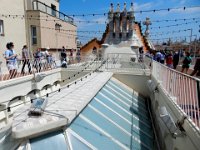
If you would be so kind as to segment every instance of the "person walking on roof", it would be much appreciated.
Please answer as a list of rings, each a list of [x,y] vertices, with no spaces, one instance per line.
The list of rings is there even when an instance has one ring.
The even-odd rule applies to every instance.
[[[163,64],[165,63],[165,55],[163,51],[162,50],[160,57],[160,63]]]
[[[179,54],[177,50],[174,54],[173,59],[173,67],[176,71],[177,66],[179,62]]]
[[[18,69],[17,64],[17,55],[15,51],[14,49],[13,51],[14,45],[14,43],[12,42],[8,43],[7,42],[6,48],[7,46],[7,50],[5,52],[5,56],[7,67],[9,71],[10,77],[9,75],[10,79],[14,78],[17,74],[17,67]]]
[[[200,56],[198,59],[197,57],[195,64],[194,69],[192,73],[189,75],[194,76],[196,73],[196,76],[200,77]],[[200,50],[199,53],[200,55]]]
[[[166,64],[169,68],[173,68],[173,57],[171,52],[169,52],[169,53],[166,57]]]
[[[155,57],[155,61],[160,62],[161,56],[161,52],[159,50],[157,53],[156,51]]]
[[[185,69],[186,71],[186,75],[187,73],[189,68],[192,61],[191,56],[190,58],[190,53],[188,52],[186,52],[186,55],[183,61],[182,70],[181,72],[183,73]]]
[[[28,49],[26,45],[24,45],[22,49],[22,60],[23,64],[21,72],[21,74],[24,74],[25,73],[24,69],[26,64],[28,65],[29,72],[31,75],[31,68],[30,61],[30,57]]]
[[[38,73],[39,71],[40,73],[42,66],[41,60],[42,56],[41,49],[39,48],[38,48],[34,55],[35,60],[34,61],[34,65]]]

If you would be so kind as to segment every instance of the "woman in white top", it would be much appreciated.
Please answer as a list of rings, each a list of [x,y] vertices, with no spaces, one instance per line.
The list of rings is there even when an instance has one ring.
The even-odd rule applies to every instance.
[[[5,56],[7,67],[9,71],[10,77],[10,79],[14,78],[17,74],[17,67],[18,69],[17,64],[17,55],[13,49],[14,48],[14,44],[11,42],[9,43],[7,43],[6,48],[7,46],[7,50],[5,52]]]

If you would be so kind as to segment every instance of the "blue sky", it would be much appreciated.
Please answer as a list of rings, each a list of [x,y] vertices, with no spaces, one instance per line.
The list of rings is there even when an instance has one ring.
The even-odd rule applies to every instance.
[[[186,7],[186,10],[163,11],[159,12],[143,13],[142,14],[138,13],[135,13],[136,21],[144,21],[146,17],[150,17],[151,21],[158,20],[169,20],[182,19],[195,18],[199,18],[194,21],[193,20],[166,22],[152,22],[152,27],[161,27],[171,25],[180,24],[188,22],[194,22],[191,23],[173,27],[163,28],[158,29],[158,28],[151,29],[152,39],[161,39],[158,41],[167,41],[162,38],[174,37],[178,37],[173,40],[179,40],[184,39],[187,35],[186,39],[189,40],[190,32],[189,30],[185,32],[181,31],[180,33],[176,33],[172,34],[171,31],[183,30],[188,29],[193,29],[193,35],[195,35],[199,38],[200,34],[198,30],[200,29],[200,7],[198,8],[187,9],[187,7],[192,6],[200,6],[200,0],[133,0],[102,0],[60,0],[60,11],[65,13],[69,15],[78,14],[96,14],[101,13],[99,14],[107,13],[109,9],[111,3],[113,3],[116,10],[116,6],[119,1],[122,10],[124,1],[125,3],[126,1],[128,10],[131,2],[134,2],[134,7],[136,11],[145,10],[150,10],[166,8]],[[100,24],[92,23],[76,23],[79,31],[85,30],[88,31],[104,31],[106,26],[104,22],[107,21],[107,16],[97,16],[77,17],[73,18],[77,21],[100,21]],[[101,34],[90,33],[92,34],[79,33],[79,35],[85,36],[87,37],[80,37],[80,39],[84,44],[93,37],[101,38]],[[157,33],[165,33],[161,35]],[[199,23],[195,23],[196,20]],[[194,36],[193,39],[196,37]]]

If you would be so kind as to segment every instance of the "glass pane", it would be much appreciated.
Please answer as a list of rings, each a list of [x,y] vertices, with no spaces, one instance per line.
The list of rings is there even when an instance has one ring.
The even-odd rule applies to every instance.
[[[31,32],[32,36],[31,34],[32,41],[32,44],[37,44],[37,28],[35,26],[31,26]]]
[[[61,132],[56,132],[52,133],[36,138],[30,140],[31,146],[31,150],[46,150],[44,149],[53,150],[67,150],[68,148],[65,138],[62,132],[60,131]]]
[[[32,26],[32,36],[36,36],[37,35],[36,28],[35,26]]]
[[[32,38],[32,44],[37,44],[37,38]]]
[[[88,146],[83,143],[78,139],[70,133],[69,132],[69,136],[72,147],[73,150],[79,150],[77,149],[86,150],[90,150],[90,148]]]

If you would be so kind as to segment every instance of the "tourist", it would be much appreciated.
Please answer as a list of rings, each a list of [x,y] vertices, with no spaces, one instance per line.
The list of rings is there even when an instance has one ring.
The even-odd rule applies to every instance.
[[[80,51],[81,50],[77,50],[76,58],[78,63],[80,63],[81,58],[80,54],[81,56]]]
[[[102,49],[99,49],[98,54],[98,60],[101,60],[102,58]]]
[[[67,55],[65,47],[63,45],[60,56],[61,65],[61,67],[64,62],[66,65],[67,61]]]
[[[52,59],[48,50],[47,48],[44,54],[45,57],[47,62],[47,69],[52,67],[51,66]]]
[[[29,72],[31,75],[31,69],[30,60],[30,56],[29,51],[26,45],[24,45],[22,49],[22,60],[23,64],[21,72],[21,74],[24,74],[25,73],[24,70],[26,63],[28,66]]]
[[[38,73],[39,71],[40,73],[42,65],[41,61],[42,55],[41,50],[42,49],[38,48],[34,55],[35,60],[34,61],[34,65]]]
[[[97,53],[97,48],[95,47],[94,46],[92,52],[95,56]]]
[[[56,63],[55,58],[54,58],[52,53],[49,53],[49,55],[50,63],[51,67],[56,68]]]
[[[5,52],[5,56],[7,67],[9,71],[10,79],[14,78],[17,74],[17,67],[18,69],[17,64],[17,55],[13,49],[14,48],[14,44],[11,42],[9,43],[7,43],[6,48],[7,46],[7,50]]]
[[[194,76],[196,73],[196,76],[200,77],[200,56],[198,59],[197,57],[195,64],[193,72],[192,71],[191,76]],[[199,53],[200,55],[200,50]]]
[[[73,61],[73,49],[70,50],[70,56],[69,54],[70,58],[70,63],[69,61],[70,65]]]
[[[48,49],[46,49],[45,54],[44,53],[46,60],[47,58],[47,62],[50,63],[50,57],[49,59],[50,53],[49,55]]]
[[[169,52],[169,54],[167,54],[166,59],[166,64],[169,68],[173,68],[173,59],[172,52]]]
[[[139,62],[143,62],[144,53],[143,48],[144,47],[140,47],[139,50]]]
[[[165,63],[165,56],[164,52],[161,52],[160,57],[160,63],[163,64]]]
[[[177,50],[174,54],[173,59],[173,67],[176,71],[177,66],[179,62],[179,54]]]
[[[181,73],[182,71],[183,73],[186,68],[186,75],[187,73],[189,68],[192,61],[191,56],[190,58],[190,53],[188,52],[185,53],[186,55],[183,61],[182,69]]]
[[[161,56],[161,55],[160,51],[157,51],[155,55],[155,61],[160,62]]]

